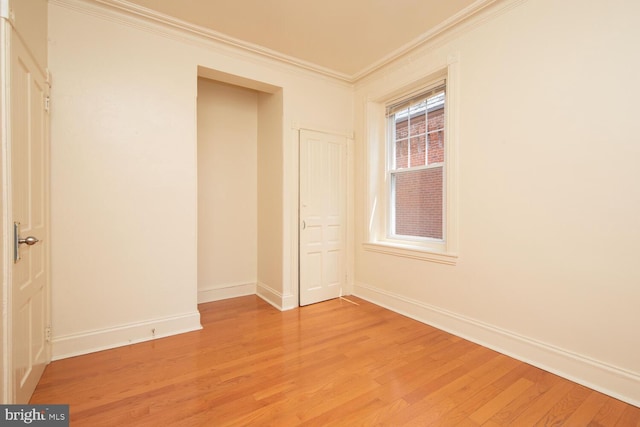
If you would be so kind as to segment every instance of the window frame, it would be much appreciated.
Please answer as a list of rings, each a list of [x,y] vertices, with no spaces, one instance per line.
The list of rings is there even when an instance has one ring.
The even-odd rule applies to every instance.
[[[368,251],[456,266],[458,260],[458,139],[457,135],[458,111],[459,58],[457,54],[452,54],[447,57],[446,65],[436,68],[424,77],[395,87],[386,87],[376,93],[369,93],[365,102],[365,171],[366,175],[364,233],[363,248]],[[446,81],[445,96],[445,124],[443,180],[444,189],[443,200],[443,239],[415,238],[406,239],[389,233],[389,226],[391,218],[391,200],[389,176],[387,172],[390,159],[386,107],[401,99],[407,99],[414,95],[436,88],[444,80]]]

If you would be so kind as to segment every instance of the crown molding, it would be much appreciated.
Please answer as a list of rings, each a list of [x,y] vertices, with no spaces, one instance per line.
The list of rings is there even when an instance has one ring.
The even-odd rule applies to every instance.
[[[178,19],[129,2],[125,0],[49,0],[49,3],[85,12],[95,15],[105,17],[107,11],[119,13],[124,17],[138,18],[147,23],[158,25],[212,42],[216,42],[226,46],[231,47],[285,64],[309,71],[334,79],[351,84],[352,80],[349,75],[269,49],[265,47],[244,41],[219,32]]]
[[[494,4],[501,3],[511,4],[514,0],[477,0],[467,7],[413,40],[397,49],[353,75],[347,74],[258,45],[241,40],[211,29],[190,23],[162,13],[132,3],[126,0],[49,0],[50,3],[102,16],[106,15],[106,11],[114,11],[126,17],[137,18],[149,24],[154,24],[211,42],[234,48],[301,69],[350,84],[354,84],[366,77],[448,32]]]
[[[447,31],[457,26],[499,0],[477,0],[465,8],[411,41],[400,47],[362,70],[351,76],[351,82],[354,83],[360,80],[400,58],[414,50],[426,44]]]

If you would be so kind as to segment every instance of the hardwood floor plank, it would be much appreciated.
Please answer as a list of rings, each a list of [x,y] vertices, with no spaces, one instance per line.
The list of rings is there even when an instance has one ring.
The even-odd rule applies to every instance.
[[[597,427],[615,426],[620,418],[627,405],[624,403],[612,398],[611,399],[607,399],[603,405],[588,426]]]
[[[592,390],[591,392],[578,408],[565,420],[565,425],[580,425],[587,426],[591,422],[602,407],[609,398],[607,396]]]
[[[513,421],[517,425],[523,425],[532,426],[549,413],[551,405],[552,405],[565,397],[575,385],[566,381],[558,381],[553,387],[539,396],[534,402]]]
[[[529,365],[518,363],[514,369],[510,370],[505,374],[492,383],[483,387],[475,394],[471,397],[467,399],[455,408],[452,412],[459,413],[459,415],[451,414],[448,417],[454,416],[458,418],[463,415],[470,420],[472,420],[470,416],[481,407],[490,401],[516,381],[523,379],[523,375],[530,369]]]
[[[519,362],[505,356],[492,352],[490,359],[444,386],[425,396],[420,402],[406,412],[408,416],[407,423],[411,420],[419,420],[424,425],[438,425],[442,423],[446,425],[453,425],[466,424],[473,425],[477,423],[467,417],[467,413],[461,409],[461,405],[467,402],[489,385],[516,367]],[[419,416],[416,412],[422,412]]]
[[[472,413],[469,418],[478,423],[478,424],[482,424],[486,422],[502,408],[511,402],[532,385],[530,381],[524,378],[521,378],[498,394],[497,396],[477,410]]]
[[[567,418],[577,410],[592,392],[593,391],[585,387],[574,385],[564,397],[553,405],[549,412],[536,423],[536,426],[542,427],[546,426],[563,425]]]
[[[524,377],[532,381],[533,385],[527,389],[516,398],[507,404],[489,420],[499,425],[513,425],[514,420],[523,412],[532,405],[538,397],[547,391],[556,380],[554,375],[548,373],[540,370],[535,370],[527,373]]]
[[[640,408],[633,407],[627,405],[622,414],[620,418],[616,424],[616,427],[640,427]]]
[[[430,425],[441,426],[552,425],[637,426],[640,421],[640,409],[626,404],[536,368],[354,297],[355,305],[339,299],[280,313],[255,295],[199,305],[203,330],[53,362],[47,367],[30,403],[65,403],[70,405],[71,426],[242,426],[249,425],[270,426],[369,426]]]
[[[376,426],[389,426],[393,425],[393,417],[399,412],[407,408],[408,404],[403,399],[399,399],[390,403],[379,409],[371,411],[369,414],[365,414],[359,419],[353,420],[354,424],[346,424],[350,419],[346,417],[344,425]],[[333,424],[338,426],[341,424]],[[346,416],[350,417],[350,414]]]

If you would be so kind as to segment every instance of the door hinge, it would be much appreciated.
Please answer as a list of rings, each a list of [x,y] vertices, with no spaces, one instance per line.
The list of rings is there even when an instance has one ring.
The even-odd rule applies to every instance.
[[[44,104],[44,108],[47,113],[51,112],[50,111],[50,96],[46,96],[45,99]]]
[[[51,342],[51,336],[52,332],[51,330],[51,326],[47,326],[45,329],[45,338],[47,342]]]

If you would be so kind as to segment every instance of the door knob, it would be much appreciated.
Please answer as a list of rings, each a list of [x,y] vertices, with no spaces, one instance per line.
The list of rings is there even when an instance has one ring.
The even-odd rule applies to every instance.
[[[13,259],[15,264],[21,259],[20,255],[19,244],[27,244],[28,246],[32,246],[40,241],[36,237],[30,236],[23,238],[19,237],[20,233],[20,222],[14,222],[14,236],[13,241],[14,251],[14,255]]]
[[[30,236],[29,236],[25,238],[19,238],[18,241],[19,244],[26,244],[30,246],[34,245],[35,244],[39,241],[36,237]]]

